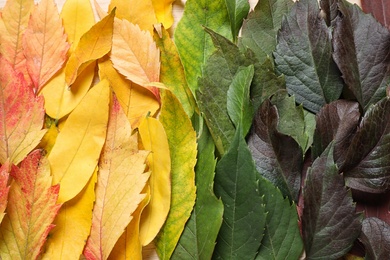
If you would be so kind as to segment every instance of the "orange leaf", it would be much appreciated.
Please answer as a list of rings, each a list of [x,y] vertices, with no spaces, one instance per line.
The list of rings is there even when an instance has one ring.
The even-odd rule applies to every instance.
[[[107,132],[107,138],[99,164],[99,168],[98,179],[96,187],[96,200],[93,213],[91,233],[88,239],[84,253],[86,259],[106,259],[132,218],[131,214],[135,211],[138,205],[146,195],[141,193],[149,177],[149,173],[144,173],[145,167],[145,161],[149,152],[138,150],[138,138],[137,134],[131,135],[131,128],[124,113],[121,109],[119,102],[114,98],[113,104]]]
[[[45,83],[61,68],[67,57],[66,55],[70,45],[66,41],[67,37],[62,26],[62,21],[60,17],[56,6],[53,0],[42,0],[33,11],[30,19],[28,28],[23,37],[23,43],[24,53],[27,63],[27,69],[32,80],[35,92],[38,93]]]
[[[32,150],[36,147],[45,133],[45,130],[42,130],[45,112],[43,106],[43,97],[35,97],[31,88],[28,87],[22,75],[15,72],[9,63],[5,59],[0,56],[0,122],[2,122],[0,125],[0,164],[3,164],[9,157],[10,163],[17,164]]]
[[[9,195],[9,201],[6,214],[0,227],[0,252],[4,259],[36,259],[39,254],[49,232],[53,227],[52,223],[61,205],[56,203],[59,190],[59,185],[51,186],[50,167],[46,158],[42,156],[42,150],[36,150],[22,161],[20,168],[13,166],[11,170],[11,175],[14,179],[11,185]]]
[[[134,25],[126,20],[115,19],[114,26],[114,31],[111,55],[111,59],[115,68],[127,78],[137,84],[147,88],[159,99],[159,92],[157,88],[151,86],[151,84],[159,81],[160,65],[160,53],[150,33],[146,31],[142,31],[138,25]]]
[[[6,208],[8,200],[8,196],[9,188],[8,184],[9,172],[9,163],[7,162],[1,166],[0,169],[0,223],[1,223],[4,216],[5,215],[4,212]]]

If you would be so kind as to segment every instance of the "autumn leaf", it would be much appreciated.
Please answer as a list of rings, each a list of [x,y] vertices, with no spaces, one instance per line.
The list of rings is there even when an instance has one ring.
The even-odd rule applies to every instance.
[[[152,0],[152,2],[158,22],[163,24],[163,26],[167,29],[171,27],[174,21],[174,18],[172,12],[172,6],[175,0]]]
[[[35,150],[22,161],[20,168],[16,166],[12,166],[11,175],[14,179],[11,185],[9,193],[9,203],[7,208],[7,212],[0,227],[0,254],[3,259],[36,259],[38,256],[49,232],[53,227],[52,223],[61,205],[56,203],[60,186],[59,185],[51,186],[50,166],[48,162],[47,158],[43,157],[41,150]]]
[[[69,48],[69,45],[66,41],[67,37],[62,26],[62,22],[55,4],[52,0],[42,0],[36,7],[32,13],[27,30],[25,32],[23,38],[23,48],[26,59],[26,65],[33,84],[34,92],[38,93],[47,81],[60,69],[67,58],[67,52]]]
[[[0,169],[0,223],[1,223],[5,215],[5,213],[4,212],[7,206],[8,201],[9,185],[8,187],[9,171],[9,163],[7,162],[1,166]]]
[[[367,13],[371,13],[374,17],[384,25],[390,28],[390,19],[389,21],[390,13],[390,4],[388,1],[378,0],[361,0],[361,4],[363,11]]]
[[[160,230],[165,221],[171,206],[171,160],[169,146],[166,133],[162,124],[157,119],[150,117],[146,117],[139,126],[139,132],[144,149],[150,151],[148,158],[148,163],[151,173],[149,182],[151,193],[151,198],[149,203],[144,210],[141,217],[140,235],[141,245],[147,245],[152,241]]]
[[[111,49],[113,30],[113,26],[115,14],[115,8],[110,14],[97,23],[89,30],[82,36],[76,48],[69,58],[65,68],[65,80],[68,86],[70,86],[74,83],[76,79],[87,66],[96,60],[102,57],[110,51]]]
[[[109,102],[109,86],[108,81],[104,80],[92,88],[81,102],[69,116],[60,132],[49,156],[48,156],[51,166],[53,177],[53,184],[61,183],[61,187],[59,197],[59,202],[65,202],[73,198],[84,188],[94,171],[98,161],[106,136],[106,128],[108,120]]]
[[[159,93],[158,89],[149,85],[159,81],[160,65],[160,53],[151,35],[146,31],[142,31],[138,25],[135,25],[126,20],[122,20],[116,19],[114,23],[114,31],[111,55],[111,59],[115,68],[128,79],[139,85],[143,86],[150,90],[158,99]]]
[[[42,129],[44,119],[43,98],[35,96],[31,88],[27,86],[22,74],[15,72],[10,64],[2,57],[0,57],[0,122],[2,122],[0,125],[0,164],[4,164],[8,157],[11,164],[17,164],[24,159],[25,156],[36,147],[45,133]]]

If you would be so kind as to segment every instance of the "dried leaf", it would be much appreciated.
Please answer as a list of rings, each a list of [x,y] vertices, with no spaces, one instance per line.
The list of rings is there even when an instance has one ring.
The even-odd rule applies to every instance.
[[[37,259],[38,256],[49,232],[54,227],[52,223],[61,205],[56,203],[60,186],[59,185],[51,186],[50,165],[46,158],[42,156],[42,150],[35,150],[22,161],[20,168],[12,165],[11,174],[14,180],[11,184],[9,195],[9,203],[7,209],[7,213],[2,222],[0,228],[0,254],[3,259]]]
[[[152,2],[157,19],[157,23],[162,23],[165,28],[167,29],[171,27],[174,21],[174,18],[172,12],[172,6],[175,1],[176,0],[152,0]]]
[[[5,162],[0,168],[0,223],[1,223],[5,215],[5,213],[4,212],[7,206],[8,200],[9,187],[8,183],[10,167],[8,162]]]

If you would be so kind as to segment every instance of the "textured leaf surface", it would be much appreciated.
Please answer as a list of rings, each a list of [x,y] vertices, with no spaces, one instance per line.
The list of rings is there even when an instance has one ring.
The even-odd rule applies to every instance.
[[[295,95],[297,103],[302,103],[304,107],[312,112],[317,113],[323,105],[339,98],[343,87],[343,83],[340,77],[340,73],[332,58],[331,31],[319,14],[319,9],[317,1],[311,0],[303,0],[295,3],[287,17],[283,21],[281,29],[278,34],[278,43],[274,52],[276,67],[279,72],[285,74],[286,83],[289,93]]]
[[[0,254],[3,259],[36,259],[39,254],[49,232],[53,227],[52,223],[61,205],[56,203],[60,186],[51,186],[50,166],[46,158],[42,156],[42,150],[35,150],[22,161],[20,168],[12,165],[11,174],[13,178],[9,193],[9,203],[7,208],[7,212],[0,226]]]
[[[276,107],[272,106],[270,102],[266,99],[255,116],[252,130],[248,138],[248,145],[257,168],[258,172],[280,189],[283,195],[288,197],[293,200],[297,201],[300,187],[303,158],[302,150],[292,137],[282,134],[277,130],[278,120],[278,116]]]
[[[260,62],[263,63],[268,57],[272,57],[272,53],[275,49],[277,42],[276,35],[281,26],[283,14],[284,15],[288,13],[293,3],[291,0],[272,0],[264,1],[258,1],[258,2],[254,10],[250,12],[242,27],[242,35],[239,41],[240,45],[248,47],[253,51]]]
[[[69,45],[66,41],[67,37],[64,33],[62,22],[55,4],[52,0],[41,0],[32,13],[30,18],[28,27],[23,36],[23,46],[27,69],[31,78],[35,92],[38,93],[47,81],[60,69],[67,58],[67,52],[69,48]]]
[[[151,190],[151,196],[149,204],[145,208],[141,217],[140,236],[141,244],[144,246],[150,243],[156,236],[166,220],[169,211],[171,206],[171,163],[170,148],[165,130],[162,124],[157,119],[150,117],[146,117],[139,126],[139,131],[144,149],[150,151],[148,158],[148,164],[151,174],[148,182]]]
[[[333,142],[314,162],[312,166],[308,171],[305,182],[303,191],[304,201],[304,206],[302,218],[302,226],[306,255],[310,259],[323,258],[332,259],[336,259],[347,253],[351,248],[355,239],[359,236],[361,228],[361,215],[354,212],[355,208],[350,191],[346,189],[343,183],[343,177],[339,175],[337,166],[333,159]]]
[[[187,223],[173,254],[171,259],[211,259],[215,245],[217,236],[222,223],[223,209],[223,204],[221,200],[216,198],[213,191],[216,161],[214,153],[215,147],[211,136],[207,128],[204,125],[198,137],[198,156],[197,163],[195,168],[196,200],[191,216]]]
[[[359,239],[364,245],[366,250],[366,254],[365,259],[383,259],[387,258],[390,254],[390,225],[378,218],[373,217],[371,218],[367,218],[363,220],[362,225],[362,232]]]
[[[58,136],[55,144],[48,158],[50,162],[53,176],[53,183],[61,183],[61,187],[59,197],[59,202],[65,202],[75,197],[85,186],[95,170],[106,136],[106,129],[108,120],[109,100],[109,86],[107,81],[103,80],[91,89],[79,105],[69,116],[64,126]]]
[[[379,21],[384,25],[390,28],[390,19],[389,21],[390,13],[390,4],[388,1],[384,0],[361,0],[361,6],[364,12],[369,13],[370,13]]]
[[[186,3],[184,13],[175,31],[174,39],[178,49],[181,60],[183,64],[187,81],[189,87],[195,96],[195,90],[198,89],[198,77],[203,76],[202,66],[215,49],[214,48],[211,40],[203,29],[203,26],[208,28],[230,39],[231,39],[230,21],[224,0],[217,0],[213,1],[203,0],[188,0]]]
[[[390,82],[390,68],[388,65],[390,61],[390,31],[379,23],[370,15],[364,14],[358,6],[347,4],[341,1],[339,9],[342,15],[337,17],[333,25],[335,29],[333,34],[334,58],[343,75],[343,79],[365,111],[369,108],[370,105],[376,103],[386,95],[386,87]]]
[[[42,129],[44,118],[43,97],[35,97],[31,88],[28,87],[22,75],[15,72],[11,66],[4,58],[0,57],[0,122],[2,122],[0,125],[0,164],[4,164],[8,158],[10,163],[17,164],[24,159],[27,154],[36,147],[45,133]]]
[[[245,0],[225,0],[226,5],[231,25],[231,29],[234,41],[236,41],[241,27],[244,20],[248,14],[250,7],[249,2]]]
[[[0,222],[1,224],[3,217],[4,219],[5,214],[4,212],[7,206],[8,200],[9,186],[8,182],[9,176],[9,171],[10,171],[8,162],[5,162],[0,168]]]
[[[152,0],[152,2],[158,22],[163,24],[163,26],[167,29],[171,27],[174,21],[174,18],[172,12],[172,6],[174,2],[174,0]]]
[[[162,96],[162,105],[161,113],[159,118],[166,132],[168,140],[172,167],[171,170],[171,182],[172,190],[170,210],[166,221],[156,239],[156,249],[161,259],[170,259],[186,223],[191,214],[196,199],[195,174],[194,168],[196,163],[197,153],[196,133],[193,128],[190,120],[177,98],[170,91],[163,91]]]
[[[138,149],[137,134],[131,135],[131,127],[118,101],[114,98],[107,130],[107,139],[102,152],[99,163],[99,167],[98,178],[95,190],[96,194],[96,200],[94,205],[91,232],[89,236],[84,250],[84,254],[87,259],[106,259],[132,218],[131,214],[135,211],[138,205],[146,195],[141,193],[149,177],[149,173],[144,173],[146,165],[145,162],[149,152]]]
[[[135,25],[126,20],[122,20],[116,19],[114,23],[114,31],[111,54],[110,56],[114,66],[118,71],[128,79],[139,85],[143,86],[150,90],[156,97],[159,97],[159,92],[157,88],[148,85],[151,83],[159,81],[160,65],[160,53],[150,33],[146,31],[142,31],[138,25]]]
[[[224,206],[223,222],[218,237],[214,253],[215,259],[253,259],[256,255],[262,239],[265,225],[266,213],[263,204],[263,200],[257,189],[257,172],[247,145],[243,136],[241,126],[237,130],[230,148],[217,164],[214,189],[217,196],[222,199]]]

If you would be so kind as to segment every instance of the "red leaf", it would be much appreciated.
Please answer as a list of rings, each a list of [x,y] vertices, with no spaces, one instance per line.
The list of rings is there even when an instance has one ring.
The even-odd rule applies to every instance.
[[[0,223],[1,223],[4,216],[4,212],[6,208],[8,199],[9,185],[8,187],[9,169],[9,164],[7,161],[5,164],[1,166],[0,171]]]
[[[367,13],[371,13],[376,19],[384,25],[390,28],[390,1],[386,0],[361,0],[361,3],[363,11]]]

